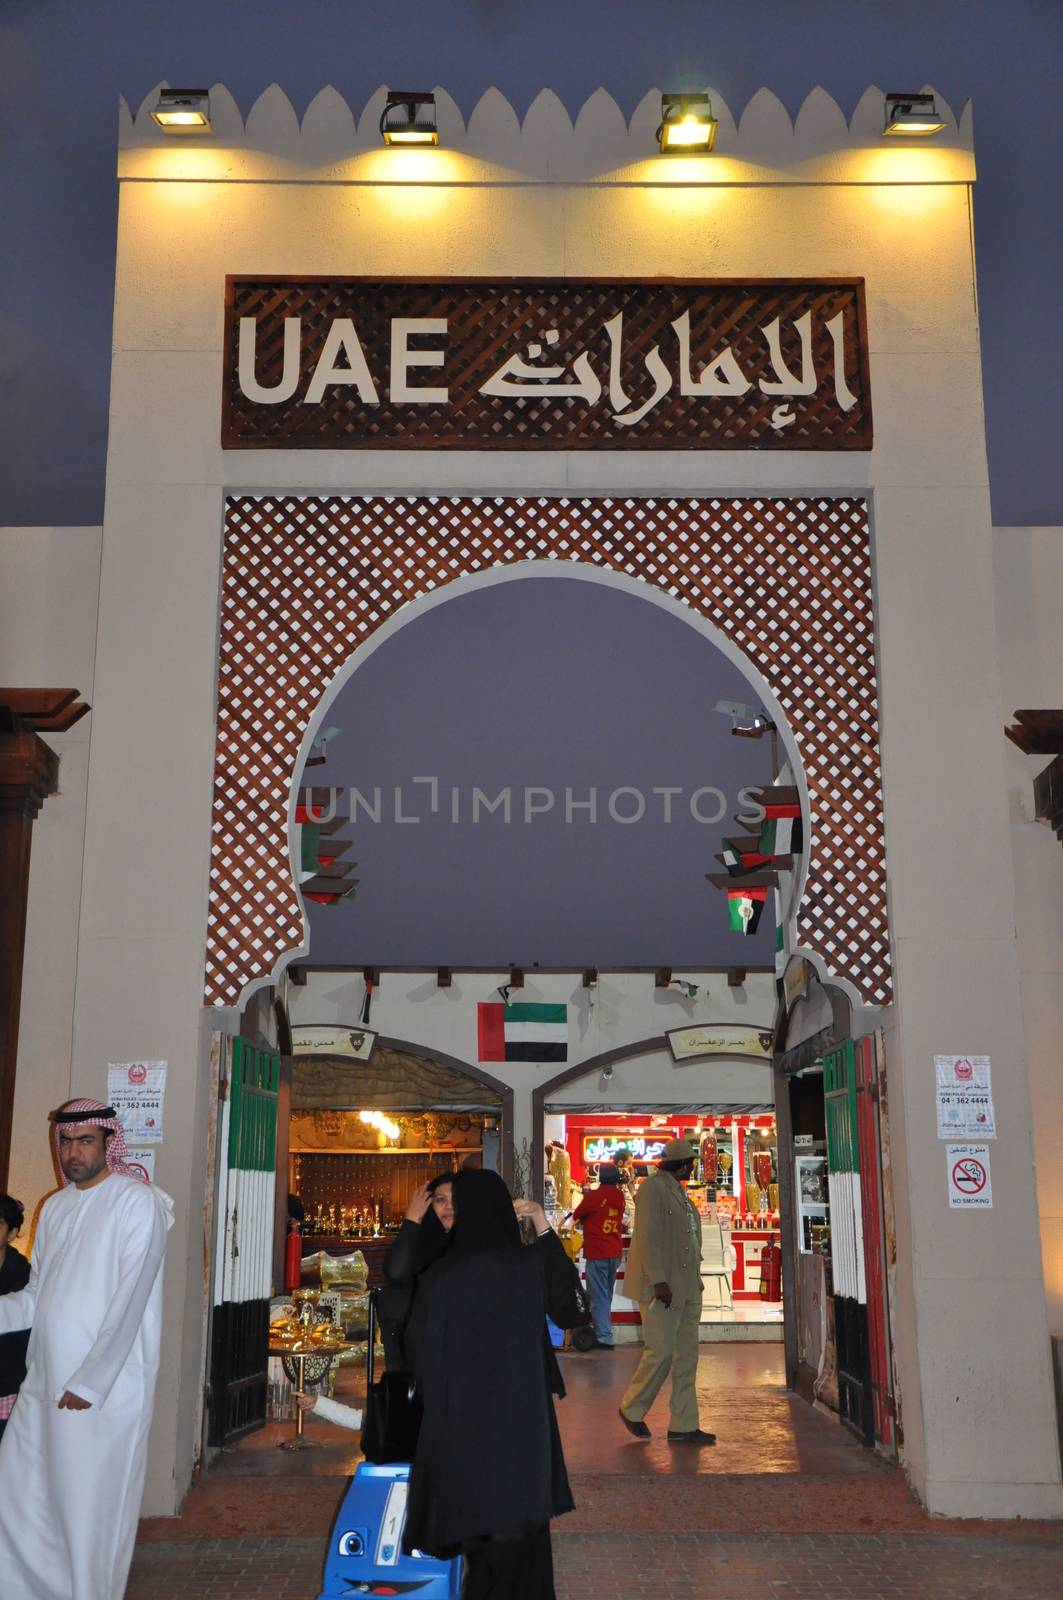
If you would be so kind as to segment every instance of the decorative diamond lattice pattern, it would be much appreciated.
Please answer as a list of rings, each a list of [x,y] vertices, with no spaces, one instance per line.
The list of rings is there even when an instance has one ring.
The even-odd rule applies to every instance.
[[[691,605],[740,646],[770,685],[786,713],[802,754],[811,800],[811,857],[799,922],[799,941],[821,953],[832,971],[851,980],[867,1003],[887,1004],[891,991],[869,539],[866,505],[861,499],[512,498],[241,496],[228,501],[223,577],[206,996],[209,1004],[236,1005],[246,983],[273,970],[280,955],[302,942],[303,926],[287,852],[287,811],[295,761],[307,723],[331,679],[357,645],[404,605],[462,574],[531,559],[587,562],[638,578]]]

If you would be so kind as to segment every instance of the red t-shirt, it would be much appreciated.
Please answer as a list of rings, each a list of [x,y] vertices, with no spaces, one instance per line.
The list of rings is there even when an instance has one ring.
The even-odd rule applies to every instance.
[[[624,1205],[622,1192],[618,1186],[601,1185],[585,1194],[574,1214],[575,1219],[583,1224],[583,1251],[585,1258],[590,1260],[616,1258],[622,1256],[622,1228]]]

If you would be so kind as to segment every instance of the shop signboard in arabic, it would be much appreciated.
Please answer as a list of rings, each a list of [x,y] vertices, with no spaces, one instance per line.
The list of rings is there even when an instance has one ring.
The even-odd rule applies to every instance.
[[[632,449],[871,449],[873,435],[862,280],[463,280],[235,277],[227,278],[222,436],[225,448]]]
[[[675,1063],[715,1056],[745,1056],[770,1060],[773,1047],[773,1032],[770,1024],[763,1027],[741,1024],[693,1026],[669,1031],[666,1035]]]

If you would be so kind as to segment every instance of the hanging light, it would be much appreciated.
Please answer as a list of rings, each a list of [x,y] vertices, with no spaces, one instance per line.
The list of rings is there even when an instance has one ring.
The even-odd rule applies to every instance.
[[[399,1139],[401,1128],[379,1111],[371,1110],[362,1110],[359,1114],[359,1120],[364,1124],[372,1127],[392,1140]]]
[[[884,136],[922,137],[931,136],[943,130],[946,125],[937,111],[935,99],[932,94],[911,94],[895,93],[886,95]]]
[[[714,147],[718,124],[712,113],[711,101],[705,93],[662,94],[662,107],[661,122],[657,130],[657,139],[662,153],[698,154],[711,152]]]
[[[386,145],[438,145],[438,132],[435,98],[433,93],[417,91],[389,91],[378,127]]]
[[[153,121],[167,133],[185,134],[190,133],[211,133],[212,127],[209,111],[209,95],[206,89],[188,89],[162,88],[160,92],[158,102],[150,114]]]

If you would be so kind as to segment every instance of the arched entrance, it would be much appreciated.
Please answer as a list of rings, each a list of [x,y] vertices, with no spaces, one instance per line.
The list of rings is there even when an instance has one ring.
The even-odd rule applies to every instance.
[[[445,617],[449,613],[458,614],[464,605],[507,591],[530,588],[536,583],[550,587],[559,595],[565,587],[603,590],[621,596],[647,618],[655,612],[666,616],[671,625],[682,624],[678,632],[709,642],[717,655],[727,661],[737,679],[715,703],[700,707],[701,711],[710,714],[736,702],[760,706],[778,729],[782,749],[781,757],[789,766],[788,777],[801,796],[803,812],[811,818],[813,811],[796,741],[790,731],[786,710],[787,700],[795,701],[794,677],[796,662],[784,661],[763,615],[758,619],[759,639],[751,620],[749,594],[741,585],[755,576],[760,605],[773,595],[772,585],[777,581],[767,570],[761,571],[756,558],[748,555],[722,587],[720,598],[696,600],[692,591],[673,582],[661,587],[656,573],[644,571],[634,557],[612,560],[599,560],[601,550],[614,548],[607,540],[595,553],[591,545],[564,559],[557,548],[549,548],[547,561],[522,562],[514,559],[522,547],[518,540],[505,556],[480,570],[450,577],[446,584],[426,594],[416,592],[421,579],[404,584],[402,591],[406,599],[416,601],[397,611],[392,603],[397,592],[391,584],[390,612],[382,603],[373,615],[364,617],[358,629],[362,641],[351,651],[349,635],[342,662],[337,658],[335,646],[321,658],[335,661],[338,666],[326,692],[318,698],[315,710],[307,717],[307,701],[304,693],[299,716],[302,735],[293,768],[295,780],[287,792],[335,788],[333,767],[345,729],[357,728],[359,757],[366,758],[367,736],[373,732],[373,714],[380,719],[380,708],[387,706],[390,721],[394,722],[394,707],[411,704],[414,696],[396,693],[397,674],[389,668],[386,672],[379,669],[390,651],[394,665],[395,649],[407,634],[413,639],[433,616]],[[384,991],[374,1001],[374,1006],[383,1007],[381,1026],[382,1037],[419,1040],[426,1053],[440,1050],[457,1061],[468,1060],[468,1054],[454,1048],[453,1039],[445,1027],[438,1033],[427,1022],[423,1028],[410,1025],[410,1009],[404,1001],[399,1013],[388,1012],[385,997],[391,973],[435,973],[435,988],[441,990],[448,986],[453,973],[489,972],[493,967],[506,977],[505,958],[509,959],[510,967],[519,966],[523,974],[536,965],[544,978],[552,971],[578,971],[594,958],[585,945],[566,961],[530,959],[533,949],[513,950],[497,938],[490,952],[469,947],[456,951],[457,935],[463,937],[483,931],[484,919],[468,915],[468,908],[463,904],[461,917],[452,919],[448,938],[414,951],[409,945],[395,945],[384,960],[373,942],[383,925],[379,919],[367,918],[363,925],[353,924],[355,941],[348,951],[327,947],[322,961],[322,945],[316,936],[315,923],[323,929],[326,941],[340,929],[345,893],[331,893],[327,880],[318,884],[306,918],[300,916],[298,936],[293,940],[294,926],[284,907],[284,894],[278,896],[276,922],[263,942],[267,950],[276,951],[278,938],[288,939],[290,948],[279,960],[297,961],[301,966],[312,969],[318,961],[324,969],[385,978]],[[624,1023],[627,1032],[613,1038],[601,1049],[583,1055],[568,1075],[574,1077],[577,1067],[581,1074],[594,1073],[622,1060],[634,1061],[650,1040],[660,1044],[664,1037],[659,1033],[650,1033]],[[373,773],[355,770],[339,771],[340,785],[351,791],[358,788],[358,822],[363,823],[370,818],[378,825],[375,814],[387,810],[386,784],[375,784]],[[373,852],[365,851],[363,833],[357,848],[349,852],[353,864],[357,862],[359,899],[355,903],[372,909],[370,895],[371,883],[368,875],[383,855],[378,836],[372,840]],[[315,797],[313,804],[305,807],[306,819],[301,819],[294,804],[290,812],[289,848],[296,867],[305,870],[300,829],[314,826],[326,816]],[[703,961],[695,967],[695,972],[729,967],[736,989],[742,989],[744,975],[756,976],[758,967],[765,978],[773,970],[775,956],[773,949],[768,959],[744,964]],[[408,774],[411,782],[425,785],[421,794],[433,816],[443,813],[433,784],[443,793],[439,770],[414,766]],[[644,796],[638,785],[619,783],[614,776],[614,788],[608,792],[610,802],[617,794],[634,795],[629,814],[612,817],[615,823],[623,828],[639,820],[637,815]],[[787,927],[782,949],[787,950],[793,941],[804,863],[802,859],[792,881],[792,897],[783,910]],[[342,716],[338,710],[346,690],[370,683],[376,672],[376,693],[369,692],[366,697],[367,707],[350,717],[345,706]],[[675,701],[681,701],[692,679],[680,671],[674,675],[673,681],[657,691],[655,706],[667,708]],[[530,1095],[533,1111],[530,1127],[529,1149],[535,1153],[542,1145],[542,1124],[535,1119],[546,1114],[546,1099],[536,1091]],[[522,689],[512,693],[503,718],[489,725],[492,730],[518,720],[533,701]],[[598,961],[599,967],[616,966],[647,974],[670,970],[667,963],[657,963],[646,954],[631,963]],[[427,820],[425,810],[413,816],[406,805],[404,795],[402,807],[396,802],[391,818],[394,828],[409,828],[415,821],[420,827]],[[512,1088],[514,1105],[529,1098],[528,1074],[505,1075]],[[324,862],[325,854],[331,854],[331,845],[327,852],[318,848],[317,863],[341,868],[332,881],[343,883],[343,859],[338,853],[331,862]],[[841,847],[842,840],[836,839],[817,860],[816,873],[828,872],[832,851]],[[430,673],[422,663],[420,685],[436,689],[442,675],[434,671]],[[845,908],[838,907],[825,939],[829,945],[833,939],[838,950],[836,933]],[[760,784],[769,783],[778,775],[764,760],[755,777]],[[695,966],[686,957],[695,953],[688,947],[676,952],[672,967]],[[388,506],[385,519],[400,519],[410,512],[413,502],[401,507]],[[587,789],[565,784],[565,789],[578,796],[573,805],[587,805]],[[669,502],[669,515],[681,522],[689,508],[680,503]],[[541,783],[533,792],[539,795],[551,794],[551,806],[556,807],[558,789]],[[597,919],[598,928],[614,932],[614,919],[600,914]],[[486,514],[478,507],[468,507],[467,512],[471,527]],[[844,706],[844,691],[830,715],[839,718],[851,709]],[[771,1098],[767,1096],[739,1103],[763,1110]],[[488,799],[497,802],[501,779],[494,773],[495,784],[486,792]],[[446,850],[436,849],[428,853],[435,864],[449,859]],[[689,1102],[703,1110],[711,1107],[711,1101],[701,1094]],[[806,596],[803,592],[801,602],[804,607],[821,603],[822,596]],[[392,886],[400,882],[393,855],[390,859]],[[430,918],[416,918],[419,932],[430,929]],[[639,510],[626,507],[632,527],[638,522]],[[590,692],[585,703],[597,713],[599,701]],[[483,881],[474,873],[466,872],[466,883],[476,885]],[[552,514],[552,502],[542,507],[544,522],[548,522]],[[710,903],[710,892],[699,883],[705,907]],[[769,1012],[757,1022],[770,1027],[773,1013]],[[771,531],[784,543],[786,536],[776,524]],[[450,706],[467,703],[465,697],[452,696]],[[582,910],[588,897],[578,895],[574,898]],[[524,774],[523,795],[527,796],[529,789],[528,774]],[[809,636],[806,617],[804,628],[804,645],[807,650]],[[630,573],[636,571],[650,582],[638,582]],[[532,820],[532,812],[526,811],[523,821],[527,827]],[[408,882],[417,885],[418,872],[411,872]],[[711,858],[701,863],[700,877],[704,877],[704,867],[711,864]],[[333,583],[337,574],[334,555],[331,560]],[[807,563],[807,541],[799,560]],[[776,592],[774,598],[782,606],[788,603]],[[872,967],[877,958],[872,952],[866,956]],[[542,882],[540,875],[529,874],[530,881]],[[619,630],[613,638],[626,640],[627,636]],[[819,894],[820,879],[816,877],[813,887]],[[437,725],[445,726],[444,716],[437,716]],[[746,1116],[758,1114],[754,1109],[739,1113]],[[447,903],[446,896],[437,896],[437,903]],[[814,528],[817,519],[814,512],[809,519]],[[490,516],[498,515],[498,506],[491,508]],[[734,603],[729,609],[723,591]],[[458,785],[450,784],[449,793],[453,794]],[[822,842],[820,835],[815,835],[818,849]],[[581,514],[586,514],[586,502],[581,504]],[[873,877],[876,867],[872,859],[870,868]],[[664,792],[673,792],[673,786],[665,786]],[[726,803],[721,810],[721,818],[728,808]],[[637,719],[632,719],[632,727],[639,726]],[[827,904],[823,899],[820,894],[819,906]],[[663,659],[668,659],[668,651],[661,653]],[[452,570],[460,574],[459,563]],[[677,739],[672,742],[679,748],[681,741]],[[363,570],[361,578],[371,583],[367,578]],[[808,535],[807,522],[802,531]],[[515,1112],[515,1121],[519,1121],[519,1112]],[[532,1169],[534,1182],[537,1166]],[[650,904],[644,897],[640,904]],[[351,811],[346,820],[354,819]],[[674,792],[682,792],[681,784]],[[452,894],[450,904],[457,901]],[[332,916],[331,927],[326,919]]]

